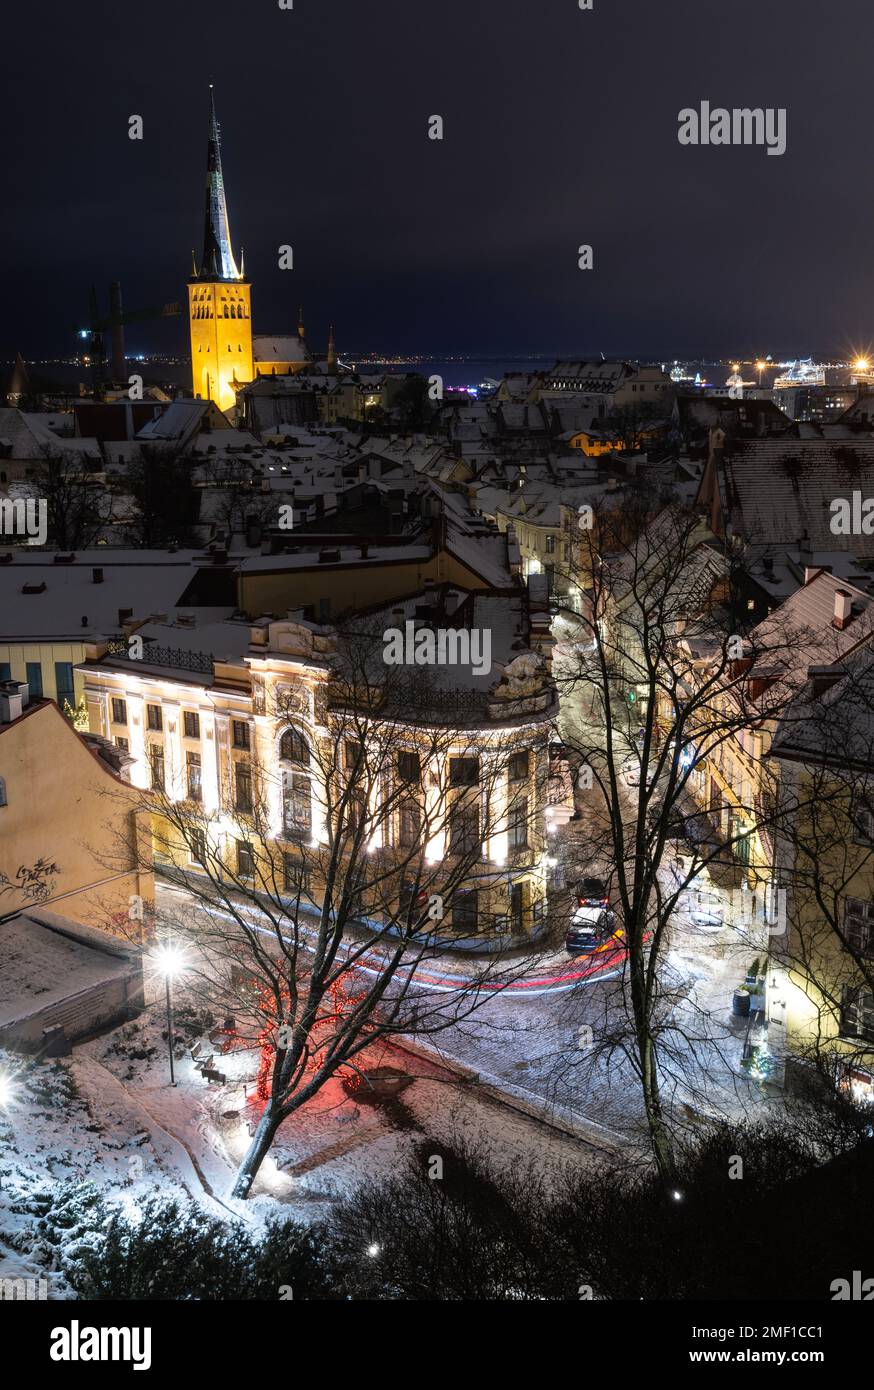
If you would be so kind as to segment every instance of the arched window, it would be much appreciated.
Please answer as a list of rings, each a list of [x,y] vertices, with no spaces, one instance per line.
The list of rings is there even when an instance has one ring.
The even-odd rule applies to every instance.
[[[280,756],[282,760],[308,767],[310,763],[310,751],[308,743],[302,734],[294,729],[288,729],[283,734],[280,741]]]

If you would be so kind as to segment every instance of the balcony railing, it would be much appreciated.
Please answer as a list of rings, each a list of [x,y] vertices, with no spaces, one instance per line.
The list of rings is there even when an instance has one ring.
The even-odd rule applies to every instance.
[[[168,667],[212,676],[214,672],[214,662],[212,654],[158,646],[153,644],[149,639],[143,638],[144,649],[142,658],[134,659],[130,657],[129,645],[126,639],[111,639],[107,648],[108,654],[128,660],[132,665],[139,666],[145,665]]]

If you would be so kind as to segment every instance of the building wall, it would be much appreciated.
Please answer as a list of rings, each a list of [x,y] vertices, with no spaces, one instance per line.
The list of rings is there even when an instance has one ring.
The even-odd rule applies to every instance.
[[[789,1052],[828,1048],[857,1059],[867,1051],[868,1067],[874,1067],[874,1035],[866,1041],[852,1036],[843,1030],[840,1003],[845,988],[861,985],[865,979],[835,934],[833,921],[823,914],[811,883],[812,865],[807,854],[793,855],[794,837],[817,848],[817,874],[823,899],[830,904],[836,897],[836,918],[843,929],[848,898],[868,905],[872,914],[872,944],[874,948],[874,854],[853,823],[847,782],[824,783],[818,772],[814,789],[806,771],[782,764],[783,778],[803,807],[816,792],[818,830],[810,828],[808,816],[801,810],[792,838],[780,837],[781,862],[791,870],[783,876],[789,891],[786,950],[783,956],[786,1041]],[[866,971],[869,981],[874,973],[874,963]],[[779,962],[782,954],[778,937],[776,955]]]
[[[254,379],[254,369],[252,348],[251,287],[247,282],[221,281],[206,282],[198,280],[189,283],[189,307],[193,395],[215,401],[223,412],[236,405],[233,381],[246,384]]]
[[[464,588],[485,588],[486,583],[448,552],[439,551],[429,558],[410,562],[381,563],[374,561],[339,566],[328,564],[305,568],[290,569],[275,573],[242,570],[238,578],[239,608],[248,613],[282,613],[294,608],[312,608],[314,622],[327,621],[352,607],[359,610],[392,598],[410,594],[422,588],[426,579],[454,584]]]
[[[148,906],[154,899],[153,875],[144,867],[136,836],[143,834],[142,817],[136,813],[137,795],[98,760],[53,703],[47,702],[26,712],[11,725],[0,726],[0,777],[4,778],[6,805],[0,807],[0,867],[12,878],[20,866],[33,866],[39,858],[57,864],[58,871],[51,881],[51,896],[42,905],[84,924],[107,929],[113,916],[128,916],[131,896],[137,895]],[[28,902],[22,892],[4,894],[2,901],[4,913],[24,907]]]
[[[318,779],[318,757],[306,768],[282,763],[279,738],[292,724],[274,713],[291,692],[301,714],[292,722],[313,748],[323,746],[322,768],[330,761],[333,735],[320,721],[318,692],[326,673],[268,655],[252,658],[252,671],[240,666],[237,688],[230,690],[217,684],[207,689],[150,675],[88,666],[86,688],[92,731],[108,737],[126,739],[135,763],[131,770],[131,782],[143,789],[150,787],[150,746],[161,747],[165,795],[174,803],[189,801],[188,753],[199,758],[200,794],[192,802],[193,823],[203,827],[222,862],[234,869],[238,843],[246,833],[246,819],[235,806],[236,772],[244,764],[251,772],[254,800],[267,810],[269,850],[282,883],[283,855],[298,853],[283,834],[282,774],[308,775],[312,846],[327,842],[324,829],[325,792]],[[485,843],[481,867],[467,885],[478,890],[480,922],[491,924],[509,911],[511,886],[517,886],[523,897],[522,928],[531,932],[545,912],[548,860],[545,818],[545,790],[549,718],[532,722],[530,716],[515,730],[501,730],[502,757],[507,739],[530,753],[527,783],[514,785],[513,796],[528,796],[529,828],[527,845],[513,850],[491,811],[492,832]],[[494,768],[495,734],[485,725],[480,739],[484,783],[496,776],[503,796],[508,794],[510,772]],[[198,870],[182,839],[155,816],[156,861],[161,862],[160,840],[170,838],[172,861],[181,854],[191,872]],[[400,826],[394,818],[379,848],[390,858]],[[411,724],[408,740],[397,745],[416,752],[421,734]],[[196,736],[185,734],[185,713],[198,716]],[[455,752],[470,752],[472,734],[459,735]],[[437,860],[446,853],[442,843],[428,847]],[[309,890],[318,902],[321,886],[316,879]],[[113,710],[113,700],[124,700],[124,710]],[[480,824],[490,824],[484,806]],[[440,754],[452,755],[448,745]]]
[[[60,703],[58,677],[64,678],[68,673],[55,670],[58,665],[71,667],[75,699],[74,706],[82,696],[84,688],[83,678],[75,669],[84,658],[85,646],[80,642],[46,640],[41,642],[0,642],[0,678],[6,678],[1,669],[6,665],[10,666],[9,678],[23,682],[28,680],[27,665],[40,665],[42,684],[41,696]],[[33,699],[40,698],[40,692],[35,689],[30,692]]]

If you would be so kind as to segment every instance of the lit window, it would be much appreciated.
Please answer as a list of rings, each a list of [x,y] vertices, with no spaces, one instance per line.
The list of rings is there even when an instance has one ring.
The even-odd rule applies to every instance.
[[[280,756],[282,760],[306,766],[310,764],[310,751],[308,743],[302,734],[296,730],[290,729],[283,733],[280,742]]]
[[[187,789],[189,799],[197,801],[202,800],[202,775],[201,758],[199,754],[191,752],[186,752],[186,761]]]
[[[307,775],[296,773],[284,773],[283,778],[283,821],[285,835],[311,834],[312,813],[310,779]]]
[[[248,764],[238,762],[235,767],[235,809],[240,812],[247,813],[251,812],[253,804],[252,795],[252,781],[251,770]]]

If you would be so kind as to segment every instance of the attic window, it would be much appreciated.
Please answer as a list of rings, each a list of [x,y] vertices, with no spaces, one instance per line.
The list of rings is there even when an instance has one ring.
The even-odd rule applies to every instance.
[[[45,581],[38,584],[26,584],[22,586],[21,594],[39,594],[45,591],[47,587]]]

